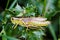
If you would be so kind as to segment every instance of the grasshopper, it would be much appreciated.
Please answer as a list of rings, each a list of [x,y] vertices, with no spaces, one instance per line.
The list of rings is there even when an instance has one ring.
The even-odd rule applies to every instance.
[[[18,18],[12,17],[11,20],[12,23],[17,25],[16,26],[15,28],[14,26],[14,30],[17,26],[18,25],[19,25],[29,28],[37,28],[42,26],[46,26],[50,24],[50,21],[47,21],[47,18],[40,17],[36,17],[26,18]]]

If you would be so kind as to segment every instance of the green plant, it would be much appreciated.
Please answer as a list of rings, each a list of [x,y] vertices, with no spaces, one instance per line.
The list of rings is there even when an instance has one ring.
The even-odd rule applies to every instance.
[[[14,0],[13,3],[11,3],[11,6],[8,6],[9,5],[10,0],[8,0],[6,7],[4,11],[0,12],[1,14],[0,14],[0,29],[2,29],[0,33],[0,37],[2,37],[2,40],[49,40],[49,38],[48,37],[49,37],[49,35],[48,35],[48,37],[47,37],[46,31],[48,34],[52,35],[52,37],[50,36],[51,37],[51,40],[57,40],[57,37],[58,37],[57,33],[58,34],[59,31],[58,31],[58,27],[60,28],[59,26],[60,24],[59,24],[60,22],[59,22],[59,16],[60,16],[59,12],[60,13],[60,9],[59,8],[60,8],[59,4],[60,5],[60,0],[27,0],[26,2],[23,2],[27,4],[24,4],[23,6],[20,6],[19,3],[17,3],[17,0]],[[43,29],[37,29],[35,30],[35,29],[28,29],[28,31],[26,31],[26,27],[23,27],[19,25],[14,29],[14,27],[15,25],[11,22],[11,17],[44,17],[47,18],[48,20],[51,21],[51,24],[46,27],[42,27]],[[19,1],[21,2],[21,0],[18,0]],[[46,36],[47,38],[45,38]],[[15,5],[17,5],[15,6]],[[45,36],[43,37],[43,36]],[[59,37],[60,38],[60,36]],[[17,4],[16,3],[17,3]],[[25,5],[25,6],[24,6]],[[59,34],[60,35],[60,34]]]

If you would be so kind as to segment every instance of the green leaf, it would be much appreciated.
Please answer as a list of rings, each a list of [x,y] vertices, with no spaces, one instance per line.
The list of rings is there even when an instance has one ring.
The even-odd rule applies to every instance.
[[[22,16],[22,13],[20,13],[24,10],[21,8],[22,7],[17,4],[15,8],[9,9],[16,14],[17,17],[18,15],[21,16]]]
[[[53,12],[55,11],[55,6],[54,5],[55,0],[46,0],[44,4],[46,4],[44,8],[44,12],[43,13],[45,17],[49,18],[49,17],[52,17],[53,14],[54,14]],[[52,15],[51,14],[52,14]]]
[[[50,23],[49,27],[48,27],[52,35],[54,40],[57,40],[57,38],[54,30],[52,25]]]
[[[7,40],[7,38],[2,35],[7,35],[6,34],[6,33],[4,29],[5,28],[3,28],[0,34],[0,36],[2,36],[2,40]]]
[[[22,11],[24,9],[20,8],[22,7],[17,4],[15,8],[16,11]]]
[[[2,36],[8,40],[19,40],[16,38],[5,35]],[[4,40],[5,40],[5,39],[4,38]]]

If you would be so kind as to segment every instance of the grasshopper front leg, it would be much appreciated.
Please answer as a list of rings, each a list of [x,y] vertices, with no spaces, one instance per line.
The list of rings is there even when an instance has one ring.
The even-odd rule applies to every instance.
[[[16,28],[18,24],[17,23],[14,27],[14,30]]]

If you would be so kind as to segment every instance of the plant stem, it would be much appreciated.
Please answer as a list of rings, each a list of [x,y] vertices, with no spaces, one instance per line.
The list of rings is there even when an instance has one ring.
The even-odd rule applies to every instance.
[[[18,0],[14,0],[10,7],[8,8],[11,9],[12,9],[17,1]]]
[[[5,10],[6,8],[7,10],[10,0],[8,0],[7,3]]]
[[[42,11],[43,16],[45,17],[46,11],[45,13],[46,5],[46,0],[44,0],[44,7]]]

